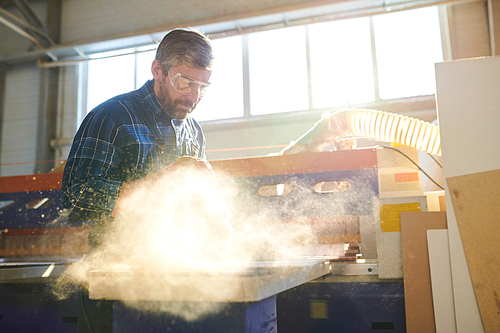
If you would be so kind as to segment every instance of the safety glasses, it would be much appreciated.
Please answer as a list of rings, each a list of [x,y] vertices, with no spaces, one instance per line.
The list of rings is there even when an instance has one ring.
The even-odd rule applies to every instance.
[[[181,94],[188,95],[198,90],[198,99],[204,96],[206,90],[210,85],[210,83],[207,83],[188,78],[179,73],[173,68],[171,68],[168,73],[169,79],[172,86]]]

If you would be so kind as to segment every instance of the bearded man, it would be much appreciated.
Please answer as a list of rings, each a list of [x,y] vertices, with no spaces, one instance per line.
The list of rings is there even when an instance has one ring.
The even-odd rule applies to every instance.
[[[211,43],[206,36],[194,30],[176,29],[166,34],[157,48],[156,56],[151,67],[153,79],[145,83],[140,89],[111,98],[98,106],[87,115],[76,133],[64,170],[62,185],[62,200],[65,215],[72,221],[99,220],[119,215],[121,202],[134,188],[159,179],[181,157],[182,164],[193,164],[211,171],[205,155],[205,137],[199,124],[190,115],[202,98],[210,84],[211,69],[214,57]]]

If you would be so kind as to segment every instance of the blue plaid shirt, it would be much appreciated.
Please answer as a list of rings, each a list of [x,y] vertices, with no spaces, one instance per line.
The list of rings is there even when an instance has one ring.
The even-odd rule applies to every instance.
[[[147,82],[138,90],[112,98],[98,106],[85,117],[76,134],[64,170],[62,184],[62,199],[63,205],[70,220],[90,220],[110,215],[113,210],[123,182],[137,180],[174,162],[178,157],[187,155],[205,159],[205,140],[201,127],[192,117],[182,121],[172,119],[166,114],[152,89],[153,80]],[[140,112],[148,112],[164,141],[162,147],[157,146],[152,132],[144,122]]]

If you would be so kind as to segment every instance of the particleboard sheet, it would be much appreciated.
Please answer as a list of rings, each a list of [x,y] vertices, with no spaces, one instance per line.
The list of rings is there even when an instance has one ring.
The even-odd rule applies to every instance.
[[[407,333],[436,333],[431,287],[431,284],[427,240],[427,230],[432,229],[446,229],[447,225],[445,212],[401,212],[401,231],[404,281],[405,306],[407,330]]]
[[[500,267],[497,263],[500,250],[500,170],[489,171],[447,178],[447,182],[470,274],[484,327],[485,332],[499,332],[500,324]]]

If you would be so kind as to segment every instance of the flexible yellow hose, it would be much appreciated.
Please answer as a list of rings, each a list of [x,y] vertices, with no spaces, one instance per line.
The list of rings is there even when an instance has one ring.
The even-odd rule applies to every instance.
[[[438,126],[413,118],[399,115],[382,111],[365,109],[350,109],[335,112],[320,120],[308,131],[295,142],[293,142],[279,153],[284,154],[297,153],[311,151],[320,151],[327,146],[335,142],[363,138],[394,143],[415,148],[436,155],[441,155],[440,139]]]

